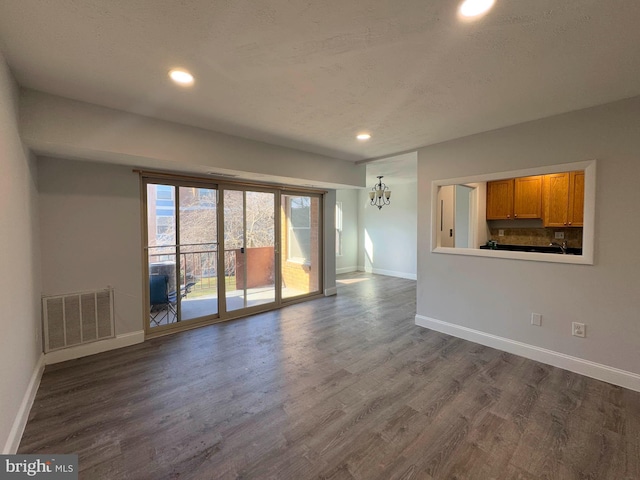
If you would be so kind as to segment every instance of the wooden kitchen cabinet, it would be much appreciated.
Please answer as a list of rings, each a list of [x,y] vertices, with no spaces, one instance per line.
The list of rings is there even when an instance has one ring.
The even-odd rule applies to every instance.
[[[514,218],[529,219],[537,219],[542,218],[542,176],[530,176],[528,177],[520,177],[515,179],[514,190]]]
[[[514,179],[506,179],[495,181],[487,182],[486,211],[486,216],[487,220],[509,219],[513,219],[514,185]]]
[[[584,191],[585,175],[584,171],[577,171],[573,172],[570,172],[570,188],[568,225],[575,227],[582,227],[584,223]]]
[[[519,218],[523,219],[542,218],[542,176],[532,176],[528,177],[524,177],[487,182],[487,220],[512,219]]]
[[[583,227],[584,195],[584,171],[575,171],[573,172],[566,172],[544,175],[543,182],[543,202],[544,208],[543,223],[545,227]]]

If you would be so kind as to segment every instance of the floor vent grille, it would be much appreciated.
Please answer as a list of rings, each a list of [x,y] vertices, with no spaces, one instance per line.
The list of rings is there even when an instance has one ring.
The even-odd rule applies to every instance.
[[[114,337],[113,288],[94,291],[42,297],[44,326],[44,351],[48,352]]]

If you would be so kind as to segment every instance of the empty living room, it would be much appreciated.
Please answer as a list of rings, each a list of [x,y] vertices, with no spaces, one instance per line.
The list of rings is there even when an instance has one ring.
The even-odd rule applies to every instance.
[[[357,2],[90,0],[8,0],[0,2],[0,243],[3,275],[0,281],[0,478],[133,479],[479,479],[640,480],[640,258],[631,240],[640,237],[640,56],[640,3],[634,0],[508,2],[504,0],[364,1]]]

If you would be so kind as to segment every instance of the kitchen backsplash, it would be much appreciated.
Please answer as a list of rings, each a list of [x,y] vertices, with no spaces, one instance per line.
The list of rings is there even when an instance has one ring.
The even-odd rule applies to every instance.
[[[562,243],[563,239],[555,239],[555,232],[564,232],[564,238],[567,242],[567,247],[582,248],[582,240],[583,228],[564,228],[496,228],[490,227],[490,240],[496,240],[499,244],[530,245],[543,246],[548,245],[553,242],[558,243]],[[499,230],[504,230],[504,236],[499,236]]]

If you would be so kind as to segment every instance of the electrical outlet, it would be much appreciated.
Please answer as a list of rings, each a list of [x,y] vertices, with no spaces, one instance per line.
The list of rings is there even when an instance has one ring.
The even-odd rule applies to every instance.
[[[564,239],[564,232],[555,232],[555,239]]]
[[[586,325],[583,323],[576,322],[572,322],[572,334],[573,336],[582,337],[586,337]]]
[[[531,316],[531,324],[537,326],[541,326],[542,314],[534,313],[532,313]]]
[[[503,235],[504,237],[504,229],[499,229],[498,234],[498,236],[502,237]]]

